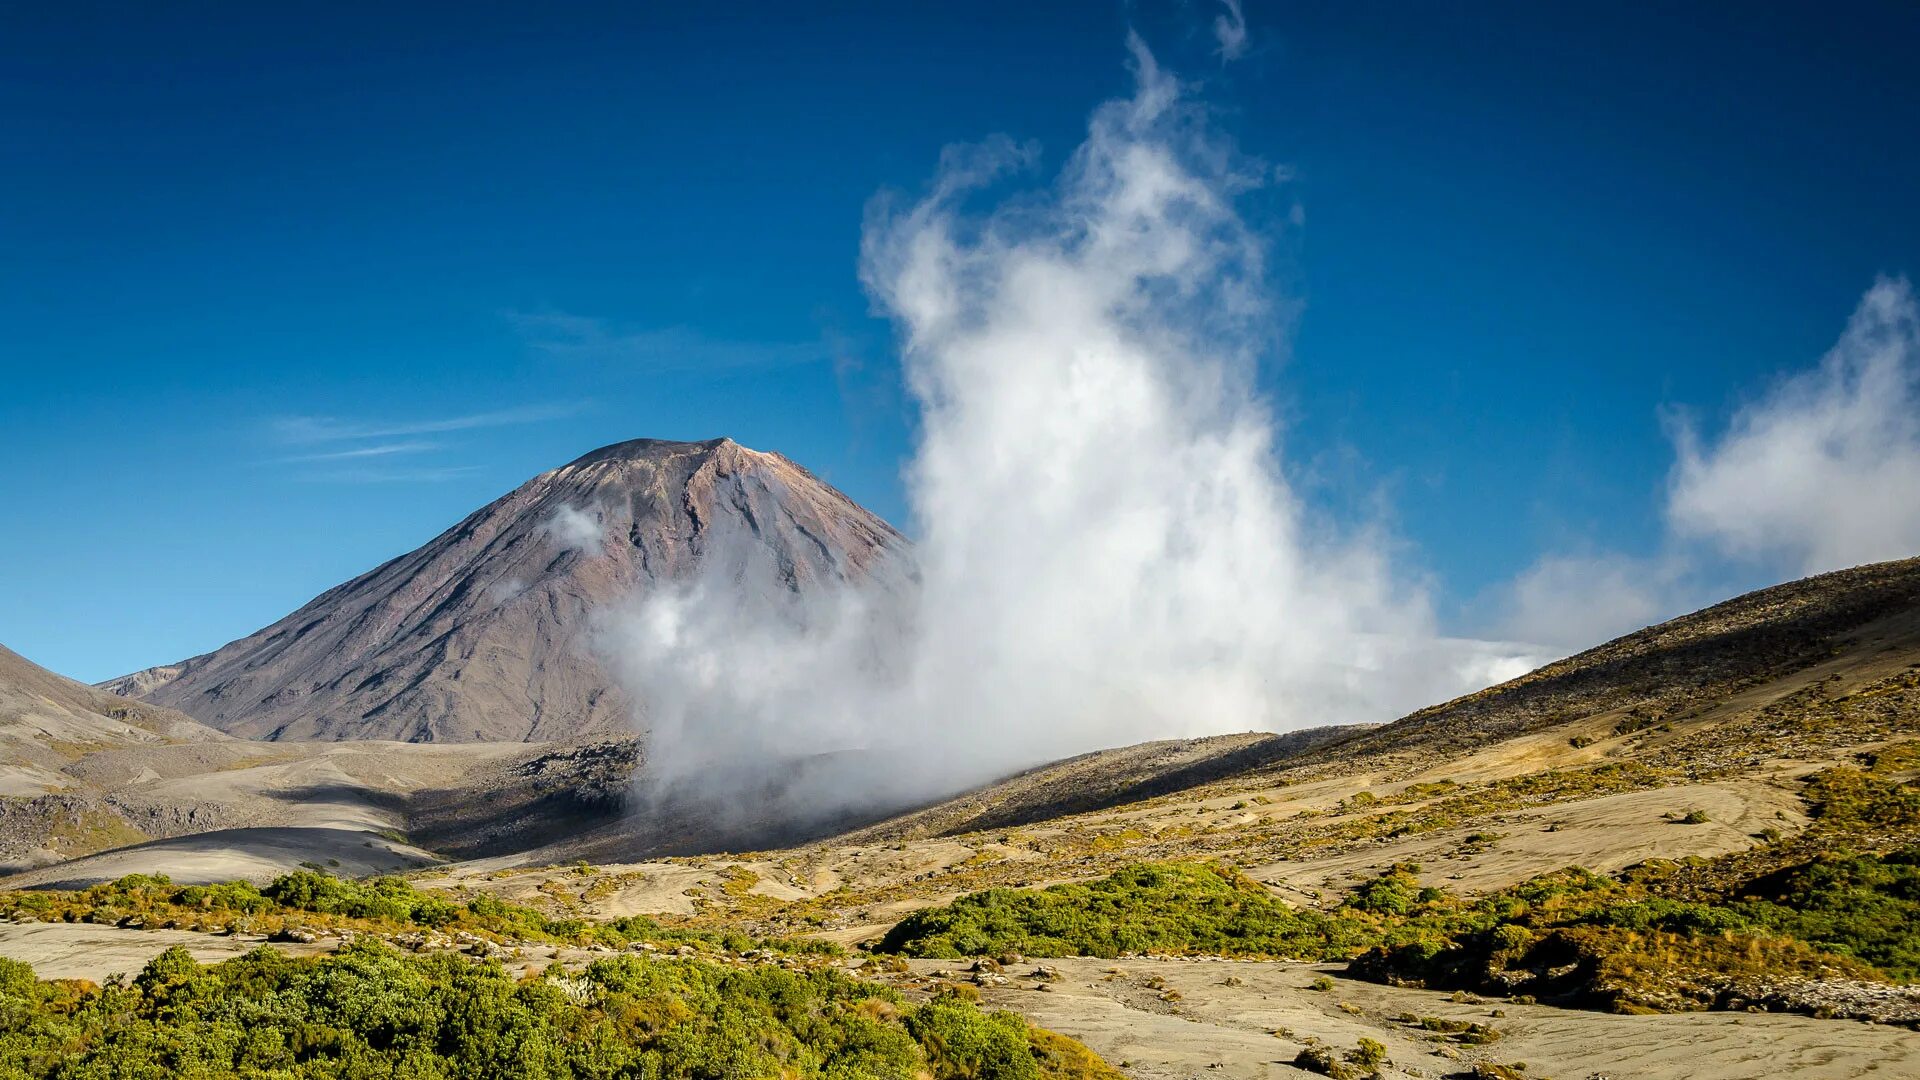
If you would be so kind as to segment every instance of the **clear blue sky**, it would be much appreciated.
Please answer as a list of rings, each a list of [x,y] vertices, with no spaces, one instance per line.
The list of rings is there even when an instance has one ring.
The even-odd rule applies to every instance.
[[[1227,69],[1210,55],[1212,6],[1190,3],[787,5],[323,5],[13,5],[0,16],[0,447],[0,643],[89,681],[208,650],[279,617],[320,591],[415,545],[529,476],[609,441],[725,435],[791,456],[896,520],[911,419],[855,271],[863,204],[880,188],[918,189],[946,144],[1000,132],[1037,140],[1055,161],[1078,141],[1091,107],[1126,90],[1122,36],[1136,25],[1170,68],[1200,78],[1242,148],[1293,167],[1306,222],[1282,276],[1304,305],[1290,360],[1268,380],[1287,417],[1289,457],[1314,462],[1333,503],[1384,491],[1400,531],[1449,606],[1465,605],[1554,546],[1648,552],[1660,535],[1660,491],[1674,456],[1659,411],[1680,404],[1715,419],[1828,348],[1875,274],[1913,272],[1920,241],[1920,79],[1912,62],[1920,11],[1911,5],[1650,5],[1247,2],[1252,52]],[[394,447],[384,455],[327,459],[347,445]],[[350,427],[393,432],[353,442],[325,437]]]

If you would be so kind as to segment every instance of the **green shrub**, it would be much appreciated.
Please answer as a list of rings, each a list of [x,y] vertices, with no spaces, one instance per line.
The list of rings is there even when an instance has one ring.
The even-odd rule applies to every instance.
[[[263,890],[243,881],[213,885],[176,887],[163,876],[133,875],[76,892],[32,891],[0,893],[0,914],[18,910],[49,920],[111,922],[135,916],[151,924],[221,924],[240,914],[255,920],[253,929],[271,931],[292,922],[378,931],[401,929],[460,930],[508,940],[620,946],[635,941],[686,943],[741,951],[758,946],[796,952],[839,954],[842,948],[830,942],[783,940],[759,943],[738,932],[668,929],[640,915],[597,924],[576,918],[558,918],[484,894],[461,903],[439,892],[420,890],[401,877],[344,880],[321,871],[303,870],[280,877]]]
[[[940,995],[908,1016],[905,1026],[926,1053],[937,1074],[944,1077],[977,1078],[993,1077],[1005,1080],[1038,1080],[1040,1070],[1029,1040],[1025,1022],[1009,1012],[986,1013],[955,995]]]
[[[1839,767],[1816,774],[1808,783],[1805,794],[1818,824],[1829,831],[1866,832],[1894,829],[1909,829],[1920,826],[1920,786],[1910,782],[1899,782],[1848,767]]]
[[[1330,1047],[1310,1045],[1303,1048],[1291,1062],[1294,1068],[1330,1077],[1334,1080],[1358,1080],[1366,1074],[1356,1067],[1341,1060]]]
[[[771,966],[735,968],[694,960],[652,960],[626,955],[596,961],[577,975],[554,969],[544,977],[518,983],[496,964],[475,962],[449,953],[409,955],[363,940],[330,957],[292,958],[263,947],[235,960],[204,968],[177,947],[159,955],[128,984],[83,990],[34,980],[26,965],[0,961],[0,1074],[10,1078],[75,1077],[261,1076],[285,1080],[326,1077],[493,1078],[706,1078],[792,1077],[963,1080],[1111,1080],[1113,1072],[1083,1047],[1003,1013],[989,1014],[953,997],[910,1008],[892,990],[829,970],[793,971]]]
[[[947,958],[1015,952],[1040,957],[1079,955],[1111,958],[1136,953],[1278,955],[1318,958],[1328,950],[1328,917],[1292,908],[1237,871],[1205,864],[1169,863],[1131,865],[1099,881],[1053,886],[1042,890],[998,889],[967,895],[946,906],[913,913],[885,936],[878,951]]]
[[[1857,958],[1900,982],[1920,982],[1920,845],[1881,855],[1829,855],[1764,876],[1746,885],[1741,898],[1730,903],[1730,911],[1753,927],[1801,940],[1838,954]]]
[[[1293,957],[1310,960],[1355,959],[1351,971],[1363,977],[1507,993],[1524,986],[1529,993],[1597,1007],[1713,1007],[1737,984],[1840,977],[1896,982],[1920,982],[1920,845],[1883,854],[1819,855],[1761,876],[1737,875],[1740,855],[1686,864],[1647,864],[1617,881],[1576,867],[1549,873],[1470,901],[1419,884],[1415,865],[1399,865],[1360,885],[1332,911],[1295,910],[1231,868],[1193,864],[1135,865],[1102,880],[1035,890],[989,890],[911,916],[889,931],[883,950],[950,958],[1014,951],[1043,956],[1160,952]],[[1903,813],[1905,794],[1883,781],[1857,773],[1821,774],[1825,812],[1890,822]],[[1321,976],[1311,988],[1330,991],[1333,983]]]

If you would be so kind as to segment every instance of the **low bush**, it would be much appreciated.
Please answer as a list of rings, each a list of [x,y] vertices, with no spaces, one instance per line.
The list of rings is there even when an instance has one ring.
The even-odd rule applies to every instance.
[[[1573,867],[1468,901],[1418,883],[1415,866],[1398,866],[1354,889],[1342,904],[1329,911],[1294,909],[1231,868],[1196,864],[1134,865],[1105,879],[1038,890],[989,890],[911,916],[892,929],[879,948],[920,956],[952,958],[1013,950],[1036,956],[1150,953],[1275,956],[1312,960],[1350,959],[1361,977],[1498,993],[1520,992],[1569,1003],[1619,1009],[1712,1007],[1741,997],[1736,986],[1842,977],[1888,982],[1920,981],[1920,846],[1884,854],[1822,855],[1737,884],[1707,898],[1682,898],[1662,891],[1679,864],[1648,865],[1618,880]]]
[[[78,891],[21,891],[0,893],[0,914],[27,915],[46,921],[82,921],[207,928],[243,922],[252,929],[268,933],[293,925],[386,932],[420,930],[463,932],[498,940],[620,946],[641,940],[740,951],[758,946],[789,952],[839,954],[839,947],[829,942],[788,939],[758,941],[738,932],[670,929],[640,915],[596,923],[577,918],[558,918],[484,894],[466,900],[416,888],[404,878],[387,876],[352,881],[316,871],[304,870],[283,876],[262,889],[243,881],[211,885],[175,886],[164,875],[133,875]]]
[[[406,955],[377,942],[360,941],[327,958],[291,958],[265,947],[219,965],[201,966],[179,947],[159,955],[130,982],[95,989],[35,981],[27,965],[0,960],[0,1077],[15,1078],[218,1076],[276,1078],[377,1077],[571,1080],[576,1077],[725,1078],[761,1076],[959,1080],[1111,1080],[1118,1075],[1078,1043],[1027,1027],[1020,1019],[945,997],[914,1009],[889,990],[830,970],[791,971],[771,966],[741,968],[688,959],[652,960],[626,955],[599,960],[576,975],[553,969],[544,977],[515,981],[498,966],[445,953]]]
[[[1572,1003],[1619,1009],[1711,1007],[1740,996],[1739,987],[1792,979],[1850,978],[1899,983],[1920,981],[1920,847],[1879,855],[1823,855],[1741,884],[1716,900],[1684,900],[1658,894],[1663,868],[1649,867],[1620,883],[1581,872],[1546,876],[1487,897],[1472,907],[1496,917],[1490,928],[1464,916],[1445,931],[1449,943],[1437,950],[1412,943],[1382,942],[1355,961],[1354,971],[1363,977],[1502,992],[1519,990]]]
[[[1039,889],[996,889],[967,895],[946,906],[919,911],[895,926],[880,943],[877,951],[946,958],[1016,952],[1036,957],[1089,956],[1110,958],[1143,953],[1257,956],[1316,960],[1348,957],[1377,942],[1424,929],[1410,918],[1457,905],[1441,891],[1421,888],[1409,868],[1399,867],[1364,885],[1345,906],[1331,913],[1293,908],[1233,868],[1196,863],[1130,865],[1103,879]]]

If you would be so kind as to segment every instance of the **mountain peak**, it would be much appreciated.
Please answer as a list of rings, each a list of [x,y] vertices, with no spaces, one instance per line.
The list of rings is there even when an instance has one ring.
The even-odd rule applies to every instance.
[[[696,442],[636,439],[599,448],[526,482],[422,546],[323,594],[283,620],[209,654],[112,680],[104,688],[174,708],[229,733],[260,738],[372,738],[417,741],[546,741],[628,729],[633,706],[600,668],[591,641],[591,613],[660,584],[688,578],[711,558],[758,560],[795,592],[868,576],[906,544],[893,528],[782,455],[751,450],[725,437]]]
[[[657,462],[678,456],[708,454],[728,448],[745,449],[728,436],[698,441],[680,441],[643,438],[622,441],[604,446],[584,454],[563,466],[561,470],[609,461],[640,461]]]

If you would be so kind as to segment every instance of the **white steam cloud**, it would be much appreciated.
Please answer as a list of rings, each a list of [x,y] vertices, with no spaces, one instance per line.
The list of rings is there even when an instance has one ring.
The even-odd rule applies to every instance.
[[[920,438],[907,478],[918,539],[912,576],[801,594],[783,587],[773,569],[731,556],[687,589],[653,594],[609,622],[604,644],[612,667],[645,708],[649,778],[657,789],[703,783],[738,792],[742,769],[778,779],[777,814],[828,813],[935,796],[1047,758],[1153,738],[1379,720],[1526,669],[1507,648],[1439,638],[1423,591],[1395,574],[1380,536],[1340,533],[1301,504],[1280,467],[1274,419],[1251,387],[1256,359],[1275,345],[1280,321],[1263,275],[1264,245],[1236,204],[1272,171],[1245,160],[1209,128],[1205,110],[1133,39],[1134,95],[1102,105],[1054,186],[972,209],[1033,157],[1005,139],[947,153],[929,195],[914,204],[877,200],[865,227],[861,275],[877,306],[896,322],[907,384],[920,410]]]
[[[1764,398],[1739,412],[1719,444],[1706,443],[1689,425],[1677,427],[1678,458],[1669,500],[1669,518],[1680,537],[1705,540],[1732,556],[1780,563],[1806,574],[1920,553],[1920,314],[1908,281],[1881,279],[1865,294],[1839,341],[1816,368],[1783,382]]]
[[[1576,651],[1677,614],[1676,597],[1683,594],[1680,582],[1686,567],[1675,558],[1643,558],[1603,552],[1599,554],[1552,554],[1542,557],[1503,589],[1500,634],[1519,640],[1538,643],[1561,655]]]
[[[1668,487],[1661,554],[1645,558],[1614,554],[1544,556],[1505,591],[1504,633],[1571,651],[1686,611],[1724,595],[1728,558],[1775,580],[1920,554],[1920,307],[1907,280],[1882,278],[1866,292],[1836,344],[1815,367],[1789,377],[1737,412],[1718,441],[1702,435],[1682,418],[1671,425],[1677,452]]]
[[[574,506],[564,504],[543,522],[541,529],[558,548],[592,554],[603,550],[604,540],[602,526],[594,516]]]

